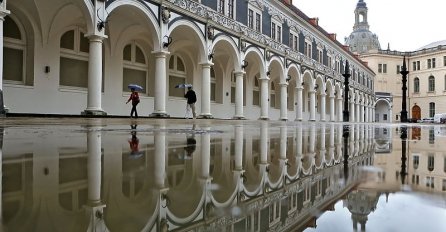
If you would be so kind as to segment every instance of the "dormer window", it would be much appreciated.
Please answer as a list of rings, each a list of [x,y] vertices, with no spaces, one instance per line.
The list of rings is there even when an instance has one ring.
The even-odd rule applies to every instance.
[[[261,9],[253,5],[250,5],[248,9],[248,27],[260,33],[261,33]]]
[[[273,20],[271,24],[271,38],[274,40],[278,42],[281,42],[282,40],[282,28],[281,26],[282,24],[276,20]]]
[[[218,4],[217,8],[219,13],[224,15],[232,19],[235,19],[235,6],[236,0],[218,0]]]

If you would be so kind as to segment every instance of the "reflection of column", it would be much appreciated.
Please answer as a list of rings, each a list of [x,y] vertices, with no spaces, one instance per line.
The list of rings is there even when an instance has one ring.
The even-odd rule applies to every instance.
[[[89,51],[88,74],[88,86],[87,107],[82,114],[93,115],[106,115],[106,113],[102,110],[101,106],[102,88],[102,60],[103,62],[102,53],[102,47],[104,36],[94,34],[89,36]]]
[[[268,124],[265,122],[261,124],[260,139],[260,163],[263,164],[267,164],[267,160],[268,142]]]
[[[202,79],[201,108],[201,113],[200,118],[212,118],[212,116],[210,110],[210,87],[211,89],[210,74],[211,66],[214,64],[210,63],[202,63]]]
[[[2,182],[3,178],[3,171],[2,173],[3,167],[3,143],[4,129],[2,128],[0,128],[0,183],[4,183]],[[2,229],[4,224],[3,219],[3,197],[2,192],[3,194],[3,184],[0,184],[0,197],[1,201],[0,199],[0,228],[1,231],[5,231],[6,230]],[[0,23],[4,23],[2,22],[4,21],[0,22]]]
[[[157,165],[154,165],[154,176],[155,182],[158,188],[161,189],[165,187],[165,182],[164,184],[166,173],[166,135],[164,131],[164,126],[161,126],[154,134],[155,152],[154,163]]]
[[[321,103],[320,107],[321,111],[320,112],[320,121],[326,121],[326,95],[325,93],[321,93],[320,98],[321,98],[320,101],[320,105]]]
[[[296,151],[298,156],[302,156],[303,146],[303,131],[302,126],[298,126],[297,129],[297,144]]]
[[[285,122],[288,118],[287,117],[287,110],[288,112],[287,103],[287,88],[288,84],[286,83],[281,83],[280,86],[280,95],[281,99],[280,116],[280,120],[284,120]]]
[[[238,171],[242,170],[243,168],[242,159],[243,161],[243,146],[244,138],[243,129],[243,125],[238,125],[236,126],[235,127],[235,152],[234,150],[235,156],[235,170]]]
[[[330,120],[331,122],[335,122],[336,118],[335,120],[335,97],[334,95],[330,95],[329,97],[330,105]]]
[[[302,121],[303,119],[302,113],[303,107],[302,109],[303,103],[303,95],[302,97],[303,88],[302,86],[298,86],[297,88],[296,86],[297,92],[297,99],[296,116],[296,120],[298,121]]]
[[[325,150],[325,145],[326,141],[325,143],[326,139],[325,137],[326,133],[325,132],[326,128],[326,124],[321,124],[320,142],[320,148],[321,152],[323,150]]]
[[[314,124],[313,123],[310,127],[309,145],[309,153],[313,154],[315,152],[316,138],[316,125]]]
[[[244,78],[244,72],[235,72],[236,82],[235,104],[235,114],[234,119],[244,119],[243,104],[244,99],[243,98],[243,89],[244,81],[243,76]]]
[[[269,94],[268,91],[268,83],[269,79],[266,77],[262,77],[260,78],[261,84],[261,112],[260,119],[261,119],[265,120],[269,118],[268,113],[269,104],[268,99]]]
[[[170,53],[166,51],[159,51],[153,52],[155,55],[155,80],[154,97],[155,95],[154,102],[154,112],[149,117],[170,117],[166,112],[166,95],[167,97],[166,88],[167,84],[166,83],[167,78],[166,69],[166,56]]]
[[[310,93],[310,117],[309,121],[315,121],[316,119],[316,91],[312,90],[307,91]]]
[[[205,179],[209,178],[210,168],[210,132],[209,134],[210,129],[209,127],[205,127],[202,129],[208,133],[204,133],[201,137],[201,163],[202,164],[201,171],[201,177]]]
[[[101,145],[102,141],[100,128],[94,128],[89,128],[87,135],[87,167],[88,189],[88,202],[86,206],[85,205],[86,212],[89,218],[89,228],[93,231],[106,231],[106,227],[102,219],[103,209],[107,206],[101,202],[101,172],[102,174],[101,166]]]
[[[286,159],[287,145],[287,126],[285,125],[281,127],[280,128],[280,159]]]

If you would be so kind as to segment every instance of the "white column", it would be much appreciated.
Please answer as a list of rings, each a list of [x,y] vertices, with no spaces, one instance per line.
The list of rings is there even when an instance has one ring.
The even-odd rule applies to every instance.
[[[288,157],[286,157],[287,149],[287,126],[285,125],[281,127],[280,128],[280,159],[284,160]]]
[[[356,105],[355,103],[356,109],[356,122],[361,122],[361,121],[360,118],[361,120],[360,113],[360,105],[358,102]]]
[[[321,102],[320,109],[321,109],[320,114],[320,121],[325,122],[326,120],[326,95],[325,93],[321,93],[320,97],[321,99],[320,104]]]
[[[202,83],[201,104],[201,113],[200,118],[213,118],[210,111],[210,91],[211,87],[210,76],[210,72],[211,66],[214,64],[210,63],[202,63]]]
[[[261,112],[260,119],[265,120],[269,119],[268,112],[269,104],[268,97],[269,99],[268,84],[269,79],[265,77],[261,77],[263,78],[260,78],[261,84]]]
[[[103,111],[101,107],[102,87],[102,42],[105,36],[95,35],[88,35],[89,41],[89,51],[88,74],[88,86],[87,107],[83,113],[87,115],[106,115],[106,112]]]
[[[244,72],[235,72],[236,82],[235,104],[235,116],[232,118],[237,119],[244,119],[243,104],[244,99],[243,98],[243,90],[244,82],[243,78],[244,76]]]
[[[365,110],[364,114],[365,118],[364,120],[365,122],[369,122],[369,107],[368,106],[364,106]]]
[[[316,107],[315,109],[316,103],[316,97],[315,95],[316,91],[312,90],[307,91],[310,93],[310,117],[309,121],[315,121],[316,119]]]
[[[329,97],[330,105],[330,120],[331,122],[335,122],[336,121],[335,116],[335,97],[334,95],[330,95]]]
[[[288,111],[287,106],[287,88],[288,84],[286,83],[281,83],[280,86],[280,95],[281,99],[280,116],[280,120],[286,121],[287,119],[288,121],[287,114]]]
[[[169,117],[166,111],[167,85],[166,59],[166,56],[170,54],[168,51],[161,50],[163,51],[158,51],[152,53],[155,55],[155,80],[154,97],[155,95],[154,102],[154,110],[150,117]]]
[[[338,97],[337,100],[338,104],[336,105],[338,106],[337,109],[337,120],[338,122],[342,122],[343,120],[343,99],[342,97]]]
[[[349,110],[350,116],[349,115],[350,119],[349,117],[350,120],[348,121],[353,122],[355,122],[355,105],[353,101],[351,101],[350,104]]]
[[[298,86],[297,88],[296,86],[297,92],[297,98],[296,115],[296,120],[298,121],[302,121],[303,119],[302,113],[303,107],[303,97],[302,92],[303,94],[303,88],[302,86]]]

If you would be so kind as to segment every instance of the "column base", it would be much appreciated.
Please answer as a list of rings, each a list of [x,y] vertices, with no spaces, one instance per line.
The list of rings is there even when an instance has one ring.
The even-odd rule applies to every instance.
[[[296,118],[295,121],[297,121],[302,122],[303,120],[303,118]]]
[[[247,119],[243,116],[233,116],[232,119],[235,120],[244,120]]]
[[[200,115],[196,118],[201,119],[212,119],[215,118],[211,115]]]
[[[168,118],[171,116],[165,113],[153,113],[149,115],[149,118]]]
[[[257,120],[262,120],[266,121],[271,120],[267,117],[261,117]]]
[[[312,122],[316,122],[316,119],[310,119],[307,121]]]
[[[84,116],[105,116],[108,114],[104,111],[100,110],[85,110],[81,112],[81,115]]]
[[[288,121],[288,119],[287,118],[284,118],[280,119],[280,121]]]

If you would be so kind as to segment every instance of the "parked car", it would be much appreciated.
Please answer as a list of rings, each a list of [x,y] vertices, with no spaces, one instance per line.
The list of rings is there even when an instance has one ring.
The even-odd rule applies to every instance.
[[[434,121],[434,119],[432,118],[425,118],[421,119],[421,122],[424,123],[433,123]]]

